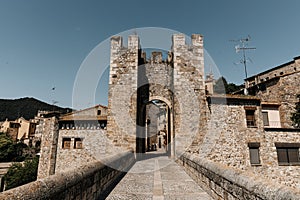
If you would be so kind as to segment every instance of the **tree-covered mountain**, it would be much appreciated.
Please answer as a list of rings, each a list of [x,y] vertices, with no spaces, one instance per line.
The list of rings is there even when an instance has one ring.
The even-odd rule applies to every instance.
[[[63,113],[71,112],[73,110],[69,108],[63,108],[43,102],[34,98],[24,97],[26,98],[14,99],[0,99],[0,121],[5,121],[6,119],[10,120],[14,120],[20,117],[22,117],[26,119],[32,119],[37,114],[38,110],[53,111],[59,111]]]

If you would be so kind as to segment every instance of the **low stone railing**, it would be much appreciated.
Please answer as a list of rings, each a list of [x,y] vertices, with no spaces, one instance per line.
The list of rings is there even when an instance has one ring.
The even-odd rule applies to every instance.
[[[183,166],[186,172],[208,193],[215,199],[256,199],[285,200],[300,200],[300,191],[298,190],[283,186],[270,181],[265,180],[261,178],[253,177],[245,172],[239,171],[232,168],[226,167],[205,159],[201,159],[197,155],[188,153],[183,153],[176,162],[180,163]]]
[[[125,152],[106,158],[101,162],[95,162],[89,163],[77,169],[68,170],[27,184],[4,192],[0,194],[0,199],[14,200],[21,199],[32,199],[30,200],[39,199],[53,199],[57,200],[72,199],[88,200],[93,199],[103,199],[111,188],[119,179],[135,162],[135,158],[133,152]]]

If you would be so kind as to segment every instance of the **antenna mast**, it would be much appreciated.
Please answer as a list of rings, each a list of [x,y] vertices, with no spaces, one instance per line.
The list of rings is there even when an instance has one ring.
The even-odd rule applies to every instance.
[[[242,45],[241,46],[239,45],[235,46],[236,53],[239,53],[241,50],[243,54],[242,60],[241,58],[240,63],[244,65],[245,75],[246,80],[248,78],[247,71],[247,61],[250,60],[246,58],[246,51],[249,50],[254,50],[257,48],[253,47],[247,47],[247,44],[250,40],[251,39],[249,35],[248,36],[247,38],[242,38],[238,40],[229,40],[234,42],[238,42]]]
[[[239,42],[240,44],[235,46],[236,53],[240,53],[238,52],[242,51],[243,55],[242,59],[240,60],[240,64],[242,64],[244,65],[245,75],[245,79],[249,78],[248,77],[247,72],[247,62],[248,60],[252,61],[248,58],[247,60],[246,55],[246,51],[249,50],[254,50],[257,48],[253,47],[247,47],[248,44],[247,44],[250,40],[251,38],[248,34],[248,37],[239,39],[240,40],[231,40],[229,41],[235,42]],[[248,95],[247,86],[248,88],[246,81],[245,83],[244,94],[247,95]]]

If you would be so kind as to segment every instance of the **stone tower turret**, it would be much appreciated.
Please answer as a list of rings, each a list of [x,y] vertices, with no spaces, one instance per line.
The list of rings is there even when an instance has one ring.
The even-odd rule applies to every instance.
[[[108,106],[108,117],[107,132],[108,136],[116,146],[124,146],[135,150],[135,135],[132,131],[129,135],[129,130],[135,130],[136,119],[137,75],[139,56],[139,39],[137,35],[130,35],[128,38],[128,43],[127,47],[124,47],[122,42],[123,38],[119,36],[115,36],[111,38],[111,51],[110,64],[109,83]]]
[[[183,151],[191,144],[187,144],[196,138],[202,126],[201,121],[205,120],[205,111],[206,109],[204,75],[204,59],[203,40],[203,36],[194,33],[191,37],[191,44],[186,44],[185,37],[183,34],[174,34],[172,40],[173,44],[172,49],[173,54],[174,76],[174,87],[175,97],[179,100],[174,102],[174,107],[175,115],[174,122],[176,138],[176,150]],[[184,141],[190,141],[187,143]]]

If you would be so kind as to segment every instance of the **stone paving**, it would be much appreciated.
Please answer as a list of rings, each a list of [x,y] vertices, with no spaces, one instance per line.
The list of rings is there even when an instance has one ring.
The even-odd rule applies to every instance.
[[[112,191],[107,198],[113,200],[132,199],[130,200],[140,199],[167,200],[172,199],[189,200],[193,199],[206,200],[210,200],[212,199],[207,193],[202,190],[198,184],[187,175],[183,168],[173,161],[166,156],[157,154],[156,156],[152,155],[150,158],[135,162],[136,163]]]

